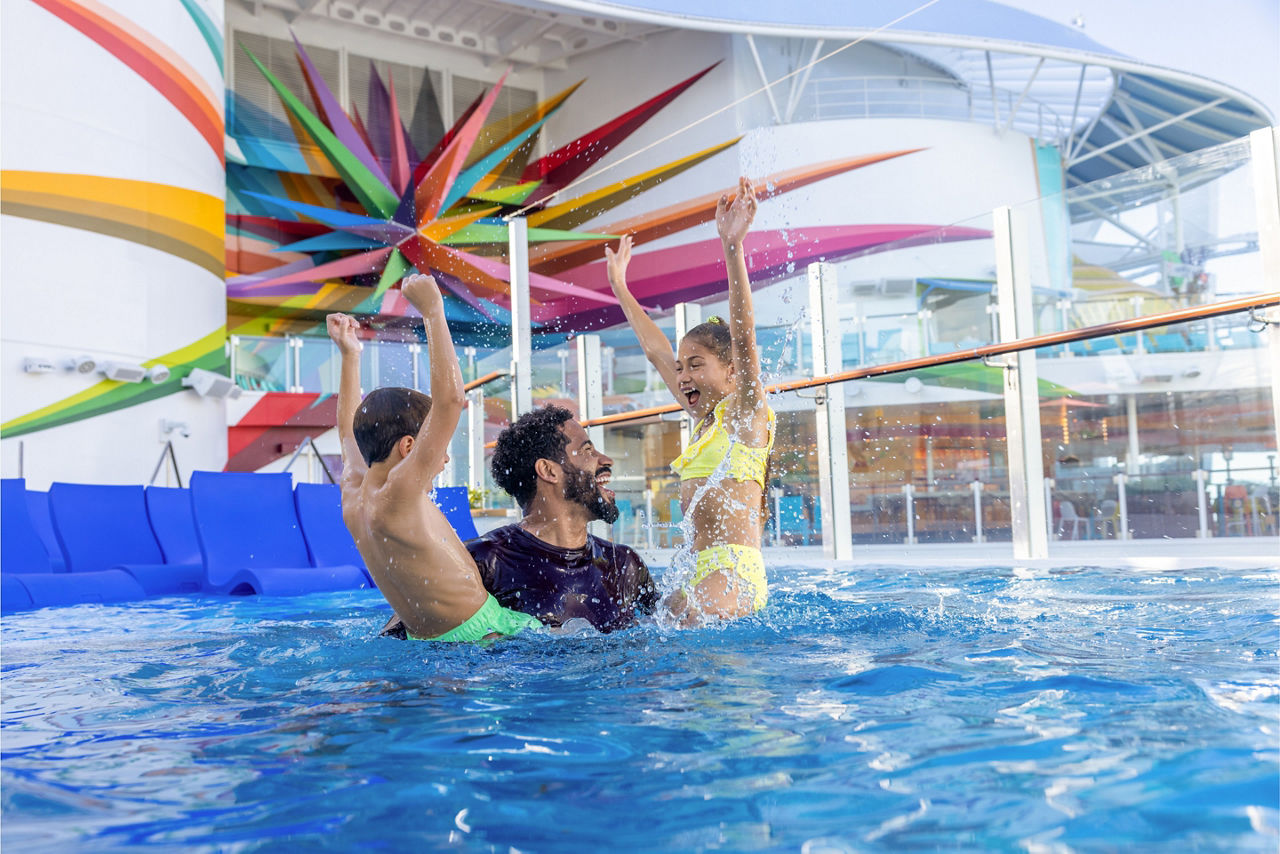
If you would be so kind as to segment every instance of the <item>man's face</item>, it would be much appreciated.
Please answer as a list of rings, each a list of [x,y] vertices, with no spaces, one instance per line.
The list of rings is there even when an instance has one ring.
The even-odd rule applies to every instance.
[[[606,487],[611,477],[612,460],[597,449],[589,438],[584,428],[575,420],[569,420],[560,428],[569,441],[565,450],[565,463],[561,465],[566,474],[565,499],[586,508],[591,518],[613,523],[619,515],[614,492]]]

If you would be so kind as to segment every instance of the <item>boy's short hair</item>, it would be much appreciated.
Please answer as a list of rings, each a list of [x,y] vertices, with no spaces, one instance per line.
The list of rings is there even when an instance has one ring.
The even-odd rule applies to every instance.
[[[432,402],[429,396],[413,389],[394,387],[384,387],[372,391],[361,402],[354,417],[353,432],[360,451],[367,465],[385,461],[398,441],[405,436],[417,436],[430,410]]]
[[[536,493],[537,478],[534,466],[538,459],[548,459],[563,465],[567,458],[565,451],[569,441],[562,429],[563,424],[572,419],[572,413],[563,407],[549,405],[526,413],[505,429],[498,436],[491,464],[491,471],[495,482],[516,499],[522,509],[526,509]]]

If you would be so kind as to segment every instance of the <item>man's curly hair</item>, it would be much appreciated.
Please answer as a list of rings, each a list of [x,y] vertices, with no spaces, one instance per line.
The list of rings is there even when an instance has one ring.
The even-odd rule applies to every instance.
[[[525,511],[535,495],[537,480],[535,465],[538,459],[548,459],[560,464],[565,464],[568,438],[561,429],[562,425],[573,418],[572,412],[562,407],[549,405],[524,414],[498,436],[491,464],[491,471],[495,482],[508,492]]]

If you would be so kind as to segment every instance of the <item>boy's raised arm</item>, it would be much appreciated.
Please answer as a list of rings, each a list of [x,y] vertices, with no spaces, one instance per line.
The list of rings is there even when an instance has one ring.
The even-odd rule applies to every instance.
[[[609,282],[614,293],[649,362],[653,365],[678,402],[688,409],[687,401],[679,390],[674,352],[671,344],[664,334],[631,293],[626,282],[626,271],[631,258],[632,240],[631,235],[623,235],[616,252],[607,246],[605,250]]]
[[[341,353],[341,370],[337,406],[337,426],[342,454],[344,481],[349,476],[363,476],[367,471],[367,466],[355,440],[353,428],[355,414],[361,401],[360,386],[360,353],[362,346],[358,336],[359,324],[355,319],[345,314],[334,313],[327,316],[327,331]]]
[[[732,358],[738,378],[738,393],[743,404],[754,406],[763,400],[765,395],[760,372],[751,289],[744,253],[744,242],[757,209],[757,201],[753,185],[745,178],[740,178],[738,192],[732,200],[725,194],[718,202],[716,216],[717,229],[723,244],[728,276],[730,328],[732,344]]]
[[[445,317],[442,293],[434,278],[428,275],[416,274],[406,278],[401,285],[402,294],[422,315],[426,334],[431,380],[432,405],[406,461],[408,471],[425,490],[443,467],[448,448],[465,403],[461,371]]]

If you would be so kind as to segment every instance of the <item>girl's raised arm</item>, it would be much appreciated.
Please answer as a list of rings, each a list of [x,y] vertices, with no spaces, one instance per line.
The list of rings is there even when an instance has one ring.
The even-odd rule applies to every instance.
[[[723,194],[717,205],[716,222],[724,250],[728,275],[730,328],[732,343],[732,360],[737,376],[736,402],[745,410],[756,410],[764,400],[765,394],[760,374],[759,354],[756,341],[753,303],[743,246],[758,205],[753,185],[744,177],[739,180],[738,194],[732,198]]]
[[[655,368],[675,398],[687,411],[691,411],[688,402],[680,392],[677,377],[675,353],[670,342],[627,288],[626,272],[631,257],[632,239],[630,235],[623,235],[616,252],[609,247],[605,249],[609,281],[614,293],[648,360]]]

